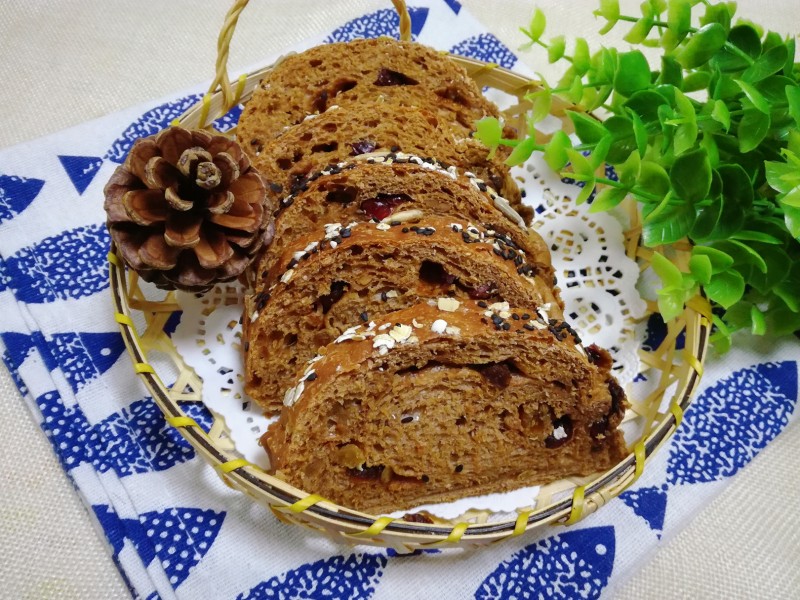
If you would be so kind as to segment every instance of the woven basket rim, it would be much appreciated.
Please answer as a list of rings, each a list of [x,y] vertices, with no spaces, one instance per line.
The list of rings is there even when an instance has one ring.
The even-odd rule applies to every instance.
[[[276,515],[312,521],[328,533],[336,532],[352,543],[364,543],[410,549],[444,545],[452,546],[481,545],[515,536],[539,526],[559,521],[572,523],[589,514],[620,493],[641,475],[646,462],[674,432],[699,383],[706,355],[711,325],[705,299],[697,303],[688,303],[683,312],[686,328],[686,368],[678,383],[670,409],[622,461],[580,488],[580,494],[522,513],[516,518],[483,523],[460,523],[452,526],[404,521],[357,511],[295,488],[222,447],[198,426],[187,424],[172,425],[220,475],[226,483],[270,507]],[[187,423],[191,420],[147,361],[147,354],[132,320],[124,265],[113,244],[109,254],[109,274],[115,313],[128,352],[138,373],[167,419]],[[469,58],[451,55],[453,60],[486,85],[519,95],[537,86],[536,81],[496,65]],[[206,96],[176,120],[184,127],[207,127],[211,116],[224,110],[222,94],[218,91]],[[274,64],[240,77],[235,104],[245,99]]]

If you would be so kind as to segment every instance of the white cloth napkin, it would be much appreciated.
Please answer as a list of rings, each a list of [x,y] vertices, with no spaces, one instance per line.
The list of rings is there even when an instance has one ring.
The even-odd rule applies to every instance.
[[[709,360],[702,388],[678,433],[648,466],[638,483],[595,515],[570,528],[553,528],[475,552],[445,551],[403,557],[380,549],[339,545],[304,530],[279,523],[269,512],[227,487],[164,420],[133,372],[112,316],[105,259],[109,241],[103,222],[102,187],[136,137],[156,132],[199,98],[200,87],[96,120],[49,137],[0,152],[0,352],[62,464],[112,548],[117,563],[135,598],[397,598],[430,596],[492,598],[525,597],[592,598],[601,596],[642,565],[663,540],[675,534],[699,509],[724,490],[726,483],[791,421],[798,397],[798,341],[789,339],[776,343],[748,339],[723,359]],[[414,35],[420,42],[514,68],[517,57],[470,16],[455,0],[410,1]],[[390,8],[345,23],[323,39],[307,40],[303,48],[325,41],[396,33],[397,17]],[[197,407],[192,416],[207,424],[209,414]],[[219,125],[230,126],[235,115]]]

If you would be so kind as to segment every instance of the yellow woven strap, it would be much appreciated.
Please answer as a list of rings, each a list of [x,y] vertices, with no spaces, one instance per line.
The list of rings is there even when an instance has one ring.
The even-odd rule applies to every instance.
[[[384,516],[377,519],[366,529],[358,533],[350,534],[350,537],[362,537],[366,538],[373,537],[379,534],[390,524],[397,519]]]
[[[568,519],[562,524],[566,525],[570,525],[580,520],[582,517],[585,505],[584,500],[585,490],[585,486],[579,486],[575,488],[573,495],[571,511]]]
[[[302,512],[314,505],[325,500],[323,497],[317,494],[310,494],[291,505],[283,507],[275,507],[274,510],[283,511],[290,511],[296,513]]]
[[[441,545],[458,543],[460,541],[469,525],[470,524],[462,522],[455,525],[448,536],[444,540],[440,540],[435,542],[423,544],[426,547],[433,547]]]
[[[206,93],[202,99],[202,104],[198,127],[201,129],[206,126],[207,121],[209,113],[211,101],[211,94]]]
[[[404,0],[392,0],[394,6],[399,16],[400,21],[399,26],[399,35],[401,40],[406,41],[411,41],[411,22],[408,10]]]
[[[528,519],[532,511],[528,510],[529,511],[522,511],[518,516],[516,520],[514,529],[511,534],[511,537],[515,537],[520,535],[526,531],[528,523]]]
[[[168,424],[175,428],[184,427],[200,427],[198,423],[192,418],[187,416],[175,416],[171,417],[165,417]]]
[[[135,372],[139,374],[148,373],[155,374],[155,369],[150,364],[142,362],[136,362],[133,367]]]
[[[634,447],[635,467],[633,480],[631,482],[632,485],[641,475],[644,469],[646,456],[644,441],[639,441]]]
[[[235,470],[251,464],[249,461],[243,458],[238,458],[225,462],[221,464],[217,467],[221,472],[225,473],[229,473]]]
[[[115,320],[117,323],[132,327],[134,326],[133,321],[130,316],[120,313],[116,312],[114,315]]]
[[[119,268],[121,267],[121,263],[119,257],[114,253],[110,252],[107,255],[107,261],[116,267]]]
[[[247,79],[247,74],[243,74],[239,77],[236,90],[233,102],[237,105],[241,99],[244,92],[245,87]]]
[[[679,427],[682,421],[684,412],[683,410],[677,402],[673,402],[670,406],[670,411],[673,415],[675,419],[675,428]]]
[[[705,317],[708,321],[712,321],[713,312],[712,311],[711,306],[707,299],[699,295],[697,295],[686,302],[686,305]]]
[[[240,14],[248,4],[248,0],[236,0],[226,16],[218,38],[217,49],[217,58],[215,68],[215,77],[211,83],[208,92],[213,93],[218,87],[221,91],[223,98],[223,107],[222,114],[226,113],[239,101],[234,96],[227,70],[227,66],[231,40]]]
[[[697,358],[690,352],[685,348],[682,352],[682,357],[688,364],[698,375],[698,376],[702,377],[704,370],[703,366]]]

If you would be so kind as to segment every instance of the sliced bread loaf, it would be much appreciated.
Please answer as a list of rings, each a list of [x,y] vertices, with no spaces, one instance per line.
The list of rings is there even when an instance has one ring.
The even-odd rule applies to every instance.
[[[560,299],[550,286],[550,276],[543,278],[507,236],[446,217],[424,219],[415,225],[373,223],[331,224],[321,231],[300,238],[286,250],[269,275],[274,284],[246,298],[243,321],[245,348],[246,392],[269,412],[279,409],[282,396],[300,365],[354,324],[371,321],[386,313],[413,305],[425,299],[447,298],[439,304],[454,307],[469,299],[479,299],[485,305],[506,301],[518,306],[543,307],[554,318],[561,319]]]
[[[310,175],[329,166],[350,160],[355,156],[376,151],[400,151],[425,157],[435,157],[438,161],[473,172],[521,211],[521,193],[500,156],[489,160],[487,148],[462,132],[456,135],[440,116],[429,110],[389,103],[360,102],[329,110],[322,114],[306,120],[260,146],[251,155],[253,164],[265,178],[275,199],[303,188]]]
[[[625,443],[617,428],[627,407],[623,392],[609,373],[607,353],[587,352],[576,343],[573,332],[565,324],[539,317],[534,309],[485,309],[468,300],[452,312],[424,302],[348,331],[310,360],[286,394],[280,419],[261,437],[274,473],[291,484],[347,506],[370,512],[388,512],[427,503],[545,483],[568,476],[585,475],[610,468],[626,455]]]
[[[433,215],[447,215],[472,222],[505,234],[525,253],[527,262],[535,263],[543,276],[551,269],[549,252],[540,235],[526,227],[522,218],[506,201],[472,173],[444,167],[436,161],[399,153],[365,155],[341,166],[337,165],[309,176],[303,189],[280,200],[273,243],[265,249],[255,267],[258,279],[262,278],[293,240],[326,223],[346,223],[373,220],[391,222],[393,215],[400,215],[407,221],[412,213],[424,218]]]

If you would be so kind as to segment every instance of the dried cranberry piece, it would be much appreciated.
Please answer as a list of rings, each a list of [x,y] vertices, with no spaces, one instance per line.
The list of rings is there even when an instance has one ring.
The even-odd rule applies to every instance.
[[[384,469],[384,465],[376,465],[368,467],[363,467],[362,469],[352,468],[347,469],[349,475],[362,479],[379,479]]]
[[[422,513],[406,513],[402,518],[403,521],[410,522],[432,524],[433,520],[428,516]]]
[[[378,194],[376,197],[362,201],[361,208],[369,218],[380,221],[391,215],[398,206],[411,200],[407,194]]]
[[[321,296],[318,301],[321,305],[323,310],[323,314],[327,314],[334,303],[341,299],[345,292],[349,287],[349,283],[342,281],[334,281],[331,286],[329,294]]]
[[[351,144],[350,145],[352,149],[351,155],[359,155],[369,153],[374,151],[378,147],[375,141],[369,140],[361,140]]]
[[[545,446],[549,449],[559,448],[565,444],[572,438],[573,430],[573,426],[571,418],[567,415],[565,415],[553,421],[553,433],[548,436],[545,440]],[[563,435],[556,436],[556,432],[559,428],[563,430]]]
[[[379,69],[374,85],[379,86],[411,85],[417,85],[418,81],[400,72],[385,68]]]
[[[441,264],[431,261],[425,260],[420,267],[419,274],[420,279],[428,283],[439,285],[451,285],[457,280],[456,276],[448,274],[447,272]]]
[[[507,388],[511,380],[511,372],[508,366],[503,363],[499,363],[486,366],[480,369],[481,375],[485,378],[493,385],[501,389]]]
[[[611,405],[611,409],[609,415],[614,415],[621,416],[624,411],[624,405],[625,395],[623,390],[614,379],[609,379],[608,386],[609,391],[612,400]]]
[[[495,286],[494,282],[488,282],[490,283],[480,284],[477,286],[468,290],[468,294],[471,299],[479,300],[483,299],[487,299],[491,297],[492,293],[496,286]]]
[[[608,352],[594,344],[592,344],[586,348],[587,355],[589,362],[597,365],[602,369],[610,369],[612,365],[612,360]]]
[[[608,417],[603,417],[602,419],[591,424],[589,428],[589,432],[592,438],[599,438],[606,435],[608,433],[609,429]]]

